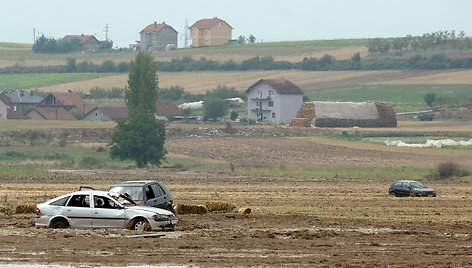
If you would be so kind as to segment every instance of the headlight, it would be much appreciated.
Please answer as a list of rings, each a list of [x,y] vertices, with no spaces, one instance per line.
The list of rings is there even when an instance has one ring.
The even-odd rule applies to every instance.
[[[167,215],[156,214],[153,216],[153,220],[157,221],[161,221],[168,220],[171,218]]]

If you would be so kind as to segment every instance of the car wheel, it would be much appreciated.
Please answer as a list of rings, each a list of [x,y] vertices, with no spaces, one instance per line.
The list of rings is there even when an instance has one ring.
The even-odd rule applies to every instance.
[[[51,222],[50,227],[53,228],[67,228],[69,227],[69,223],[65,219],[61,218],[56,218],[58,219],[55,219]]]
[[[393,191],[391,191],[390,194],[390,196],[395,197],[396,197],[396,193]]]
[[[150,225],[148,221],[146,219],[142,218],[138,218],[134,220],[132,226],[131,225],[131,230],[141,231],[149,231],[150,229]]]

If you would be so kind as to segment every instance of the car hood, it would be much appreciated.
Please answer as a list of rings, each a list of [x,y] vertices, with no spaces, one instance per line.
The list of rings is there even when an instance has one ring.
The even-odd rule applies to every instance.
[[[129,206],[125,207],[126,210],[139,211],[143,211],[156,213],[162,215],[170,215],[168,216],[174,215],[173,213],[167,210],[162,209],[154,207],[144,206]]]
[[[421,192],[432,192],[430,191],[434,192],[434,190],[430,188],[414,188],[414,191]]]

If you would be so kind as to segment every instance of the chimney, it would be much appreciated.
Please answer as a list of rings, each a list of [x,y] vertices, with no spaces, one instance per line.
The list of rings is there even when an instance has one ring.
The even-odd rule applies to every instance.
[[[156,29],[157,25],[157,22],[154,22],[154,26]]]

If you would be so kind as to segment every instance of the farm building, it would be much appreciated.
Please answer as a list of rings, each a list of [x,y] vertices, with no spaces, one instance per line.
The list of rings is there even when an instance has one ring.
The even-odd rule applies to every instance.
[[[90,35],[86,35],[82,34],[80,35],[68,35],[64,36],[62,40],[67,41],[72,41],[73,39],[77,39],[79,40],[83,50],[85,50],[92,51],[97,50],[100,48],[101,42],[94,37],[96,36]]]
[[[228,44],[232,38],[232,27],[228,23],[221,19],[215,17],[212,19],[202,19],[196,22],[191,26],[189,28],[190,32],[190,36],[192,40],[192,47],[218,46]]]
[[[287,123],[296,116],[298,110],[303,102],[303,93],[301,89],[291,82],[285,79],[262,79],[257,82],[248,88],[246,92],[248,96],[248,119],[267,124],[272,123],[278,124],[283,123]]]
[[[157,112],[156,115],[156,119],[165,120],[167,120],[167,116],[171,116],[177,119],[182,119],[184,115],[184,114],[183,110],[178,107],[173,100],[169,99],[158,99],[156,102],[156,108]]]
[[[392,106],[386,103],[380,102],[335,102],[313,101],[311,102],[305,102],[299,109],[296,117],[291,120],[290,126],[301,127],[359,127],[396,127],[397,123],[396,114]]]
[[[149,25],[143,29],[140,33],[140,49],[147,51],[163,51],[170,46],[177,47],[177,40],[178,32],[173,28],[165,23],[159,24],[155,22]]]
[[[128,111],[127,107],[105,107],[101,106],[103,107],[96,107],[90,111],[84,116],[83,120],[92,121],[114,121],[118,119],[123,119],[128,118]]]

